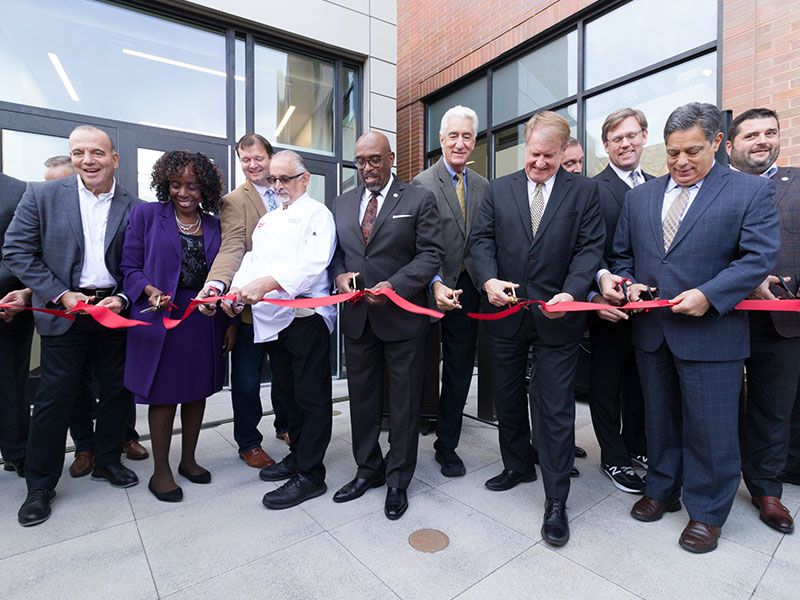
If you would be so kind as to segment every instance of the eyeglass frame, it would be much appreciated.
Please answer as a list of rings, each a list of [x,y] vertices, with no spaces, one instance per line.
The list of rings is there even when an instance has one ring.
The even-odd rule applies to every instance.
[[[365,168],[368,163],[372,168],[377,168],[381,166],[385,157],[390,154],[392,154],[391,150],[380,156],[375,155],[365,158],[359,156],[355,157],[353,161],[357,168],[361,169]]]
[[[610,138],[605,141],[609,144],[616,146],[621,144],[625,138],[632,143],[645,131],[641,129],[634,132],[629,132],[620,136],[615,136],[614,138]]]
[[[275,185],[278,181],[285,186],[289,184],[293,180],[309,172],[308,171],[304,171],[291,176],[282,175],[284,176],[276,177],[271,176],[267,177],[265,181],[271,185]]]

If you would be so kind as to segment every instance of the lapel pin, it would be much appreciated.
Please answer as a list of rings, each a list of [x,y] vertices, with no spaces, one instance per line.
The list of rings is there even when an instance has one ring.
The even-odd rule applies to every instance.
[[[789,180],[789,178],[785,176],[784,175],[781,179],[781,181],[785,181],[784,182]]]
[[[397,198],[399,196],[397,195],[399,194],[395,193],[394,192],[393,197]]]

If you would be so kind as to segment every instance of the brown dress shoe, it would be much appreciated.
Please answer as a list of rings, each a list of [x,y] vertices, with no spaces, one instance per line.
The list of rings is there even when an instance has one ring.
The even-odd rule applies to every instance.
[[[137,440],[129,440],[124,447],[124,452],[126,457],[131,460],[143,460],[148,458],[149,454],[146,448],[140,444]]]
[[[695,553],[705,553],[715,550],[721,533],[721,528],[704,524],[698,521],[690,520],[679,539],[679,545],[687,551]]]
[[[667,502],[656,501],[648,496],[644,496],[633,505],[630,514],[636,519],[645,522],[650,522],[658,520],[662,517],[665,512],[676,512],[681,510],[681,501],[677,499]]]
[[[239,455],[241,459],[245,461],[248,466],[260,469],[275,464],[275,461],[260,447],[256,447]]]
[[[752,503],[760,512],[760,519],[769,526],[783,533],[792,533],[794,529],[793,519],[790,513],[777,497],[765,496],[752,497]]]
[[[81,477],[91,473],[94,469],[94,451],[83,451],[75,454],[75,459],[69,468],[69,472],[72,477]]]

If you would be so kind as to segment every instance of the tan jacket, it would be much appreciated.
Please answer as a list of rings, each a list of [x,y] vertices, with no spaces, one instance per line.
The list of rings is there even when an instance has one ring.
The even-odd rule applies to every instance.
[[[223,197],[221,207],[221,232],[222,240],[220,248],[207,277],[207,281],[217,280],[223,283],[227,290],[235,273],[239,268],[244,254],[252,249],[252,234],[258,221],[266,212],[263,202],[257,191],[249,182],[245,182]],[[249,306],[242,314],[243,320],[248,323],[252,322]]]

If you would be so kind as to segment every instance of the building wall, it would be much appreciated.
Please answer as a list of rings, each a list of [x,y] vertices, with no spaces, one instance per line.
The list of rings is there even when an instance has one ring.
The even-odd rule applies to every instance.
[[[229,15],[280,31],[302,40],[310,45],[326,47],[338,52],[345,52],[364,58],[363,129],[378,129],[388,136],[394,147],[396,136],[397,0],[294,0],[287,2],[256,0],[197,0],[189,3],[201,6],[224,15]]]
[[[398,0],[398,45],[397,98],[398,172],[401,178],[409,180],[424,167],[424,107],[421,98],[466,75],[565,19],[590,6],[600,4],[602,0],[473,0],[468,3],[454,1]],[[736,114],[752,106],[766,106],[776,109],[781,116],[783,147],[780,164],[800,165],[800,12],[800,0],[723,0],[722,91],[723,109],[731,109]]]

